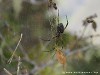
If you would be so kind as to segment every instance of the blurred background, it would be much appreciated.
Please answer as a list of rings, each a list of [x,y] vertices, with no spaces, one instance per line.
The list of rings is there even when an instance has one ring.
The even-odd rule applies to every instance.
[[[19,75],[62,75],[63,69],[62,64],[60,64],[57,60],[56,56],[54,56],[55,52],[56,51],[50,52],[45,52],[43,51],[53,50],[55,42],[55,40],[51,41],[44,41],[41,39],[49,39],[55,36],[55,30],[57,26],[58,23],[56,19],[58,18],[58,11],[53,8],[48,9],[48,1],[50,0],[0,0],[0,75],[7,75],[3,69],[4,68],[5,68],[14,75],[17,75],[18,59],[20,55],[22,64],[21,62],[20,68]],[[66,17],[67,15],[69,24],[62,36],[61,37],[63,38],[58,40],[59,47],[63,47],[62,51],[65,55],[67,61],[66,62],[66,68],[65,72],[93,72],[91,73],[73,73],[67,74],[67,73],[64,75],[99,75],[100,69],[100,43],[100,39],[99,35],[100,31],[99,21],[100,9],[99,11],[100,1],[98,0],[70,0],[51,0],[56,3],[57,7],[59,10],[59,22],[63,23],[64,27],[65,26],[67,21]],[[9,65],[7,62],[11,56],[20,38],[21,32],[23,35],[21,42],[18,47],[17,51],[15,53],[11,63]],[[89,24],[89,21],[93,21],[91,22]],[[94,72],[98,72],[99,73],[94,73]],[[93,16],[92,17],[92,18],[89,17]],[[86,24],[83,23],[87,22],[86,23]]]

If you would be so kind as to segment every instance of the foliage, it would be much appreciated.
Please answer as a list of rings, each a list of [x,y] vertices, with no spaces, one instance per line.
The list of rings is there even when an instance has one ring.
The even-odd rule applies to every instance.
[[[41,40],[41,38],[46,39],[52,38],[55,34],[56,36],[56,31],[58,23],[59,17],[59,12],[58,14],[57,12],[58,16],[53,15],[49,17],[46,15],[48,11],[48,7],[50,12],[59,10],[55,1],[51,0],[49,0],[49,6],[46,4],[48,4],[47,1],[44,0],[40,1],[35,1],[38,3],[33,3],[27,0],[23,1],[18,0],[19,2],[12,0],[2,0],[0,3],[0,75],[5,75],[5,73],[3,69],[4,68],[6,69],[14,75],[18,74],[17,73],[16,70],[19,66],[18,67],[19,56],[21,57],[20,62],[22,62],[20,65],[20,70],[19,70],[21,75],[46,75],[50,74],[53,75],[61,75],[61,74],[63,71],[62,65],[61,64],[65,65],[66,63],[66,70],[64,71],[70,71],[74,72],[76,71],[80,72],[85,71],[94,72],[92,71],[99,72],[100,68],[99,67],[100,60],[99,51],[99,47],[95,52],[95,48],[98,48],[92,44],[85,41],[89,38],[93,38],[94,35],[88,36],[88,38],[83,37],[85,30],[88,26],[90,24],[91,24],[93,29],[96,31],[97,27],[96,21],[93,19],[98,16],[96,14],[86,18],[83,23],[84,29],[81,37],[79,37],[68,32],[64,32],[59,38],[53,39],[50,41],[45,41]],[[20,38],[20,35],[22,32],[23,36],[23,37],[14,55],[12,62],[10,64],[6,63],[13,53]],[[84,75],[82,74],[69,74],[72,75]],[[47,53],[43,51],[51,51]],[[89,57],[89,59],[85,59],[88,57]],[[93,75],[95,74],[91,74],[89,75]],[[60,48],[63,47],[63,49]],[[56,43],[56,47],[55,45]],[[55,57],[54,55],[55,53]]]

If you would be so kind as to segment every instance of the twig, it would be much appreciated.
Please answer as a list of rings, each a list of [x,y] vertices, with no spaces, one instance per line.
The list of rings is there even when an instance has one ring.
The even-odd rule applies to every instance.
[[[22,33],[19,41],[12,55],[8,61],[9,65],[11,63],[14,55],[21,41],[23,35]]]
[[[22,59],[31,64],[36,66],[37,65],[35,61],[31,61],[28,55],[25,50],[24,50],[22,45],[20,43],[19,47],[21,51],[24,56]]]
[[[70,52],[65,52],[67,55],[68,56],[72,55],[80,51],[82,51],[80,52],[86,51],[90,48],[95,47],[91,45],[89,46],[88,46],[81,48],[74,50],[73,50]]]
[[[59,23],[59,8],[58,10],[58,25]]]
[[[9,45],[10,44],[7,44],[6,40],[5,42],[5,38],[0,32],[0,37],[3,42],[4,42],[5,46],[7,46],[8,49],[12,54],[13,50]],[[14,56],[17,58],[17,57],[16,53]]]
[[[100,34],[95,34],[97,35],[90,35],[84,38],[85,39],[97,37],[100,37]]]
[[[21,63],[20,58],[20,56],[19,56],[17,68],[17,75],[19,75],[20,67]]]
[[[8,75],[12,75],[8,70],[4,68],[4,70]]]
[[[39,66],[37,66],[30,71],[30,74],[37,74],[38,73],[42,70],[48,66],[50,66],[54,64],[54,61],[50,60],[45,64],[43,64]]]
[[[86,30],[87,26],[85,26],[81,35],[78,39],[76,39],[75,43],[72,48],[73,50],[76,46],[77,48],[77,46],[79,42],[80,41],[81,41],[83,37]]]

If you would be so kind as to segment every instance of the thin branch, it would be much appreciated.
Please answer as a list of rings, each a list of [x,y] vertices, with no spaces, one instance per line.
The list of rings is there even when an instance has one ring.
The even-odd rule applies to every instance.
[[[58,10],[58,25],[59,23],[59,8]]]
[[[81,41],[84,35],[87,28],[87,26],[85,26],[80,37],[77,39],[76,39],[75,43],[72,48],[73,50],[76,46],[77,48],[77,46],[79,42],[80,41]]]
[[[82,39],[94,38],[97,37],[100,37],[100,34],[95,34],[97,35],[90,35]]]
[[[23,60],[24,60],[29,63],[36,66],[37,65],[35,61],[30,60],[29,56],[28,55],[25,50],[24,50],[22,45],[20,43],[19,47],[23,55],[24,55]]]
[[[0,32],[0,37],[4,43],[6,45],[4,46],[8,46],[7,47],[10,52],[13,52],[13,49],[8,45],[10,44],[7,44],[6,40],[5,42],[5,38]],[[17,57],[16,53],[14,56],[17,58]]]
[[[54,64],[54,61],[50,60],[45,64],[40,65],[42,66],[38,66],[31,70],[30,73],[32,74],[36,74],[40,72],[42,70],[48,66],[50,66]]]
[[[12,75],[8,70],[4,68],[4,70],[8,75]]]
[[[17,68],[17,75],[19,75],[20,69],[21,61],[20,60],[20,56],[19,56]]]
[[[11,63],[14,55],[21,41],[23,35],[22,33],[19,41],[12,55],[8,61],[9,65]]]
[[[81,48],[74,50],[67,52],[65,52],[67,55],[68,56],[72,55],[80,51],[82,52],[88,50],[88,49],[93,47],[95,46],[91,45],[89,46],[88,46]]]

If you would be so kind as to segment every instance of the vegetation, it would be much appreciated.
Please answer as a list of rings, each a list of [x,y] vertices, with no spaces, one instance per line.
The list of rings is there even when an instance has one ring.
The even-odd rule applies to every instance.
[[[0,2],[0,75],[50,75],[48,74],[55,75],[61,75],[63,71],[64,72],[71,72],[69,73],[65,73],[65,75],[99,75],[100,69],[100,55],[99,46],[96,46],[91,43],[93,38],[95,37],[99,37],[100,36],[99,34],[95,35],[91,35],[84,38],[84,34],[88,25],[92,25],[91,26],[95,32],[97,28],[97,25],[94,19],[98,16],[96,14],[92,15],[91,15],[85,19],[84,18],[83,24],[84,28],[81,36],[74,35],[69,32],[63,31],[65,32],[61,32],[61,30],[56,31],[59,24],[60,26],[59,19],[60,18],[59,11],[56,1],[50,0],[48,2],[44,0],[37,0],[36,3],[26,0],[3,0],[1,1]],[[55,14],[59,15],[57,16],[53,14],[51,16],[49,12],[54,12],[52,11],[56,11],[59,12]],[[66,18],[67,14],[66,13],[65,19],[68,24],[70,19]],[[88,39],[91,39],[91,42],[87,42]],[[67,29],[67,23],[66,25],[65,29]],[[75,72],[82,72],[80,73],[73,73]],[[89,72],[87,73],[81,73],[83,72]],[[49,40],[49,41],[46,40],[50,39]],[[91,72],[93,73],[88,73]]]

